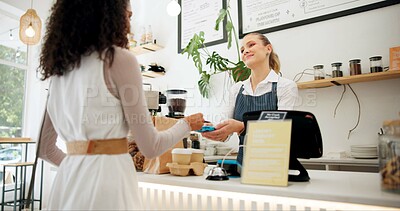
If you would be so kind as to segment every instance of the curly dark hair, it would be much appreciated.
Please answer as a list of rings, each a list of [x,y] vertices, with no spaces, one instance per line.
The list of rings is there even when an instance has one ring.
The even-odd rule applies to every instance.
[[[42,76],[42,81],[54,75],[60,76],[80,65],[82,55],[89,55],[95,51],[99,53],[100,59],[109,61],[110,66],[113,62],[115,50],[113,46],[116,46],[124,48],[128,48],[128,42],[127,35],[130,30],[130,25],[127,8],[130,0],[57,0],[51,9],[51,14],[47,21],[47,28],[40,57],[40,63],[38,68]]]

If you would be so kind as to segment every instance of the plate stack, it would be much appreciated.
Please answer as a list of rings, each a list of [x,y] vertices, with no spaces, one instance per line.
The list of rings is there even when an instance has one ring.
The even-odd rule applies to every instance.
[[[352,145],[351,148],[351,157],[356,158],[364,159],[368,159],[377,158],[378,156],[378,150],[376,145]]]

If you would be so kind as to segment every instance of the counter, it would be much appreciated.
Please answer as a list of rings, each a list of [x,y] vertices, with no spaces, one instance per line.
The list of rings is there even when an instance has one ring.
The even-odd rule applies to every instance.
[[[274,210],[305,210],[324,209],[347,210],[351,209],[362,210],[399,210],[400,206],[400,194],[389,193],[380,190],[379,179],[379,173],[350,172],[308,170],[311,180],[308,182],[290,182],[288,187],[263,186],[242,184],[240,182],[240,178],[232,178],[227,181],[211,181],[205,180],[205,176],[189,176],[183,177],[173,176],[169,174],[157,175],[138,173],[139,185],[147,209],[196,209],[218,210],[225,209],[231,210],[236,209],[261,210],[269,209]]]

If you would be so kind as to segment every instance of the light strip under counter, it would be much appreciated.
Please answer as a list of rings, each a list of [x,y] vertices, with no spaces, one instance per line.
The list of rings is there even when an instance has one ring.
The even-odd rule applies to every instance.
[[[290,182],[288,187],[261,186],[241,184],[238,178],[231,179],[228,181],[206,181],[204,176],[192,176],[180,177],[167,174],[161,175],[157,175],[138,173],[140,191],[143,196],[144,205],[150,210],[163,209],[186,210],[271,210],[314,210],[318,209],[333,210],[399,210],[400,206],[400,194],[388,193],[380,190],[379,181],[379,174],[375,173],[320,171],[308,170],[311,178],[310,182]]]

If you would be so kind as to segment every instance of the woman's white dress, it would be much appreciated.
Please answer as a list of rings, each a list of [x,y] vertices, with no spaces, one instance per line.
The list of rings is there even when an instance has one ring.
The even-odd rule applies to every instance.
[[[104,75],[103,61],[98,58],[98,54],[93,53],[90,55],[82,58],[80,67],[61,76],[53,76],[50,84],[47,110],[56,132],[61,139],[68,142],[101,139],[121,138],[127,136],[129,129],[133,130],[140,148],[152,156],[159,155],[189,133],[189,126],[183,120],[180,125],[162,134],[156,131],[152,125],[143,96],[137,97],[135,102],[123,102],[112,95],[106,85]],[[118,155],[82,155],[66,156],[60,164],[51,192],[48,206],[48,210],[123,210],[142,209],[142,203],[138,191],[138,185],[136,172],[131,156],[127,153]],[[133,93],[142,93],[142,79],[135,78],[133,82],[138,91]],[[129,125],[126,120],[127,112],[131,115],[141,116],[141,120],[131,120]],[[132,58],[125,50],[117,49],[116,55]],[[138,71],[138,67],[133,67],[131,71]],[[137,63],[136,59],[133,63]],[[131,106],[131,110],[127,107]]]

